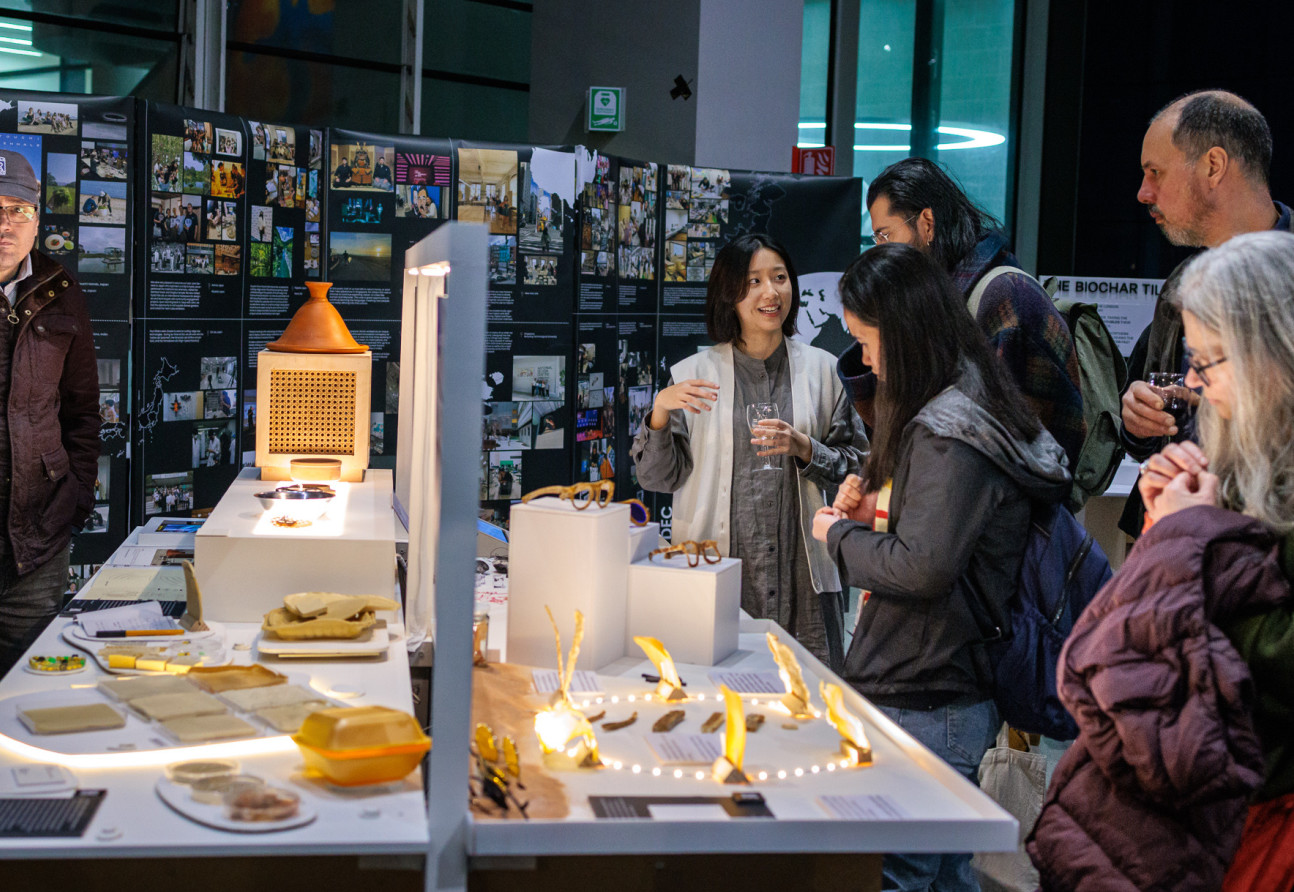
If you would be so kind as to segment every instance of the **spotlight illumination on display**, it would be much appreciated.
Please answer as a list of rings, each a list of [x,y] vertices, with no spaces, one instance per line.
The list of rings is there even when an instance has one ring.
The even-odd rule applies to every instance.
[[[963,141],[938,143],[934,148],[938,150],[956,150],[994,147],[1005,142],[1005,136],[991,131],[970,128],[947,126],[938,126],[935,131],[942,136],[961,137]],[[856,130],[911,132],[911,125],[907,123],[868,123],[858,122],[854,125]],[[910,144],[854,144],[853,151],[910,151]],[[825,130],[826,123],[803,122],[798,125],[801,131]],[[797,143],[797,147],[804,148],[820,147],[824,145],[822,141],[802,140]],[[804,133],[806,137],[812,134]]]

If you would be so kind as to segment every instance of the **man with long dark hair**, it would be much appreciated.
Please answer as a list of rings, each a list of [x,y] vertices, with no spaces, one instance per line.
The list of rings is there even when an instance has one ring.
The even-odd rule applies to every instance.
[[[938,164],[923,158],[907,158],[886,168],[868,188],[867,201],[876,243],[907,243],[926,252],[950,275],[959,291],[970,301],[980,285],[974,318],[1039,419],[1064,449],[1071,469],[1075,468],[1086,435],[1077,355],[1066,323],[1038,282],[1023,272],[992,217],[976,206]],[[857,345],[842,355],[838,372],[852,391],[858,411],[869,424],[875,381],[862,363]]]

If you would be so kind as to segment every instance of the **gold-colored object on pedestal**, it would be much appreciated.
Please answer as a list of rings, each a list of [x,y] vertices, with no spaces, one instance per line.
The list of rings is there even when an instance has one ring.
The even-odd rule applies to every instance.
[[[644,636],[635,636],[632,640],[641,647],[655,667],[660,680],[656,690],[656,695],[666,702],[675,702],[684,701],[688,699],[682,688],[682,683],[672,658],[661,642],[655,638]]]
[[[839,685],[831,684],[819,681],[819,691],[827,708],[827,720],[840,734],[842,738],[840,750],[848,762],[848,767],[864,767],[872,764],[872,751],[861,720],[844,706],[842,690]]]
[[[582,712],[575,707],[569,696],[569,691],[584,632],[584,616],[579,610],[575,611],[575,625],[570,651],[564,661],[560,632],[550,609],[546,605],[545,609],[552,624],[556,641],[559,685],[548,706],[535,715],[534,727],[546,764],[551,768],[598,767],[602,765],[598,752],[597,743],[592,726]]]
[[[326,295],[331,283],[307,282],[310,296],[295,314],[281,338],[270,343],[257,355],[257,417],[247,419],[256,428],[256,463],[263,480],[293,480],[290,464],[293,459],[328,458],[340,461],[340,481],[360,482],[368,465],[371,418],[372,355],[366,346],[357,343]]]
[[[724,735],[724,753],[712,764],[712,776],[716,781],[726,784],[749,784],[749,777],[743,772],[744,755],[746,740],[746,726],[743,706],[740,696],[722,684],[720,690],[725,702],[726,712],[726,725]]]
[[[780,677],[787,692],[780,700],[794,718],[800,719],[812,717],[809,691],[803,679],[802,670],[792,650],[781,642],[773,632],[767,632],[767,642],[778,668]]]

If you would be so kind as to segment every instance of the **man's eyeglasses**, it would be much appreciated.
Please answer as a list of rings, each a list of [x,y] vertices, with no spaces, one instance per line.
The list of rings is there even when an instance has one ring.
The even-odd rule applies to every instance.
[[[1224,356],[1212,361],[1202,362],[1196,356],[1193,350],[1185,345],[1185,339],[1183,339],[1184,357],[1187,364],[1205,386],[1210,386],[1211,382],[1207,374],[1207,370],[1228,361],[1228,357]]]
[[[653,550],[649,555],[649,559],[659,554],[668,559],[682,554],[687,560],[689,567],[696,567],[703,560],[708,564],[719,563],[722,559],[716,540],[705,540],[701,541],[687,540],[680,543],[666,547]]]
[[[890,227],[873,230],[873,238],[876,244],[883,244],[891,241]],[[903,225],[908,226],[916,219],[917,214],[916,213],[902,221]]]
[[[29,223],[35,219],[37,211],[36,206],[28,204],[0,206],[0,220],[14,224]]]

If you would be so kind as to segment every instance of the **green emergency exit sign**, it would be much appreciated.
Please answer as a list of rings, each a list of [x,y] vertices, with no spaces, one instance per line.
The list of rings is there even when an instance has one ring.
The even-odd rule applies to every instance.
[[[590,87],[588,91],[587,106],[588,112],[586,129],[591,132],[618,132],[624,130],[625,114],[625,87]]]

